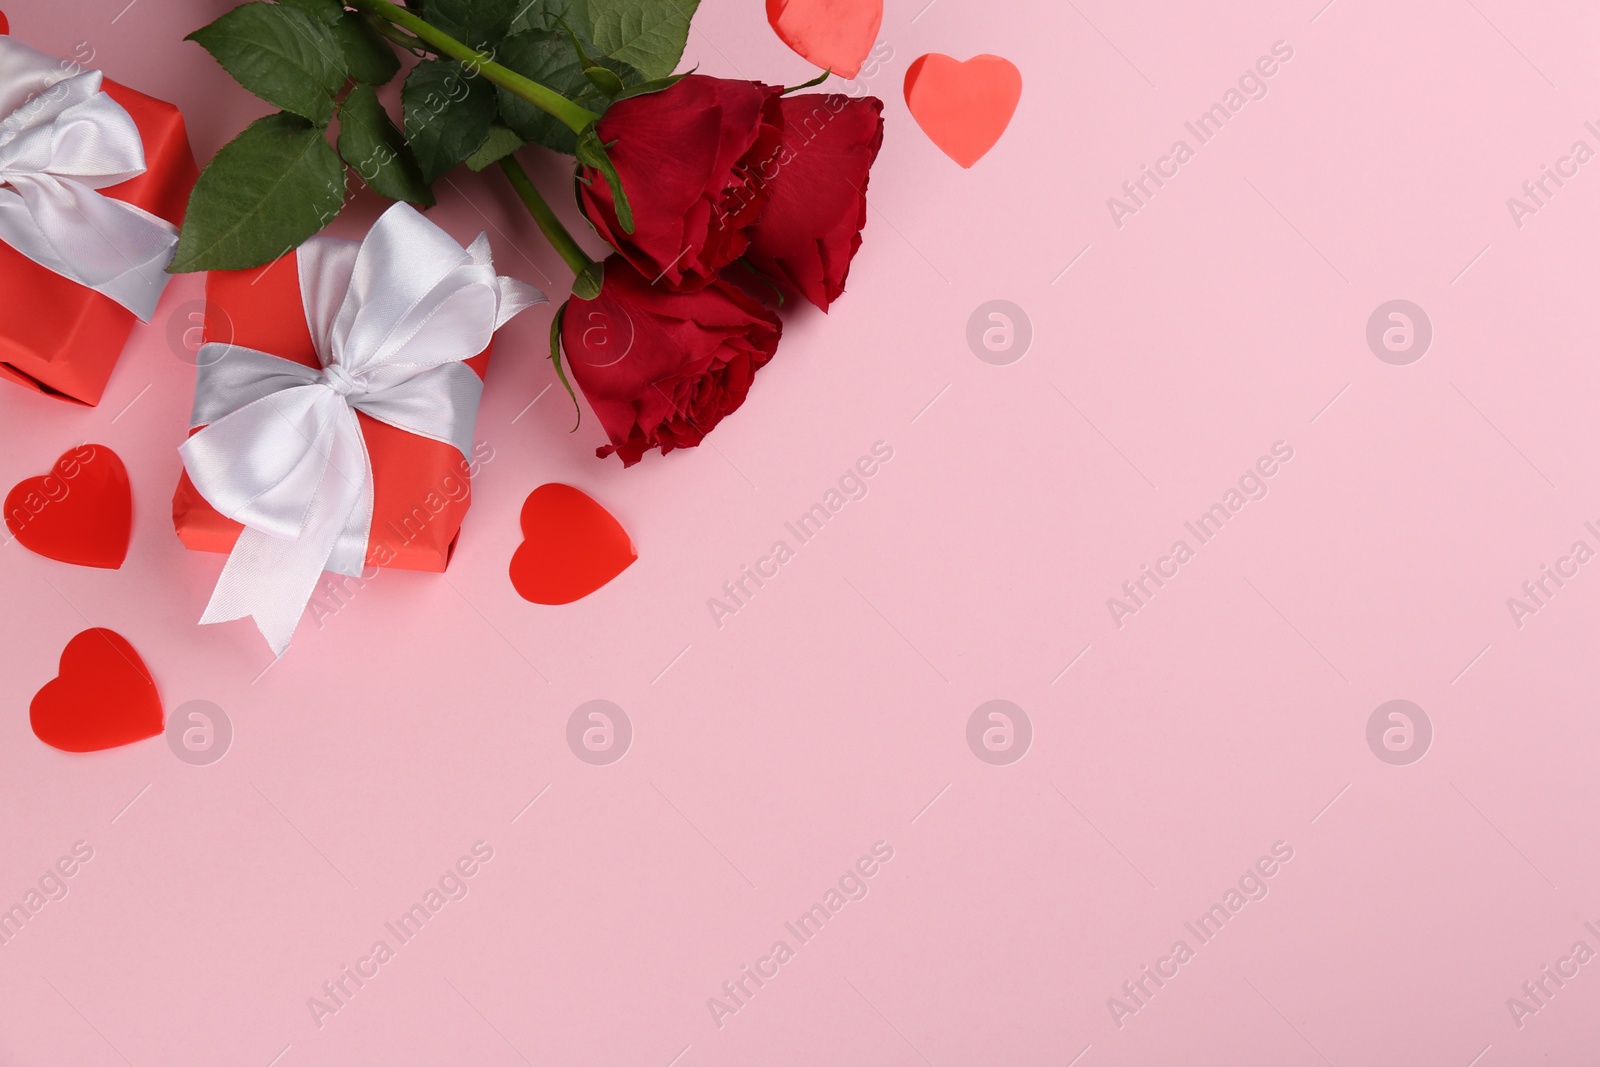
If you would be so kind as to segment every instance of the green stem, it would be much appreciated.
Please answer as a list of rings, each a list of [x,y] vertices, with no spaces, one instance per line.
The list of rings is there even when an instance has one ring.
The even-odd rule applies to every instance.
[[[576,275],[581,275],[595,266],[594,262],[582,249],[556,216],[514,156],[508,155],[499,161],[502,170],[534,219],[542,233]]]
[[[408,31],[439,54],[459,61],[497,85],[525,100],[556,118],[575,132],[580,132],[595,121],[599,115],[569,100],[559,93],[496,62],[490,54],[478,51],[442,32],[413,13],[386,0],[344,0],[350,7],[381,18]]]

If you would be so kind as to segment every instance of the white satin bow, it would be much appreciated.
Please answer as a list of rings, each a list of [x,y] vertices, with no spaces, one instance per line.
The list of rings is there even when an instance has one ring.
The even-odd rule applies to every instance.
[[[450,236],[403,202],[388,209],[362,242],[315,236],[297,250],[300,290],[321,370],[240,346],[210,342],[201,348],[192,426],[204,426],[179,449],[196,490],[220,513],[245,525],[200,622],[215,623],[251,616],[278,656],[284,651],[323,570],[358,576],[363,567],[373,515],[372,470],[355,411],[469,453],[483,383],[462,361],[481,353],[503,322],[546,297],[527,283],[495,275],[486,235],[464,250]]]
[[[163,218],[97,192],[146,172],[146,162],[140,133],[126,110],[103,92],[101,71],[81,71],[7,36],[0,36],[0,227],[0,240],[43,267],[106,295],[148,322],[168,279],[166,271],[177,242],[177,229]]]

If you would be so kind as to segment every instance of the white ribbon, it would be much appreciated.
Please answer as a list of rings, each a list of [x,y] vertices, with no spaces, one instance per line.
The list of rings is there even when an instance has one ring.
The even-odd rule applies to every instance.
[[[215,623],[251,616],[277,655],[282,655],[323,570],[358,576],[363,569],[373,514],[372,470],[356,411],[469,454],[483,382],[462,362],[480,353],[503,322],[546,297],[527,283],[495,275],[487,238],[481,234],[468,250],[403,202],[387,210],[362,242],[315,236],[296,252],[302,301],[321,370],[237,345],[212,342],[202,345],[191,425],[204,427],[180,448],[185,468],[198,491],[218,512],[245,525],[200,622]]]
[[[103,294],[149,322],[168,278],[166,271],[177,242],[177,229],[163,218],[97,192],[146,172],[146,162],[139,130],[125,109],[101,90],[103,74],[52,58],[8,36],[0,36],[0,227],[0,240],[43,267]]]

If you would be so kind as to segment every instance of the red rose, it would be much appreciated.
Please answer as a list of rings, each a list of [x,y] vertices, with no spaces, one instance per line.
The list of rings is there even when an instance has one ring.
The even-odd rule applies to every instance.
[[[783,97],[780,102],[783,121],[782,139],[776,154],[756,169],[759,177],[770,186],[770,199],[752,230],[747,257],[758,268],[788,284],[823,311],[842,293],[852,258],[859,247],[867,212],[865,195],[869,172],[883,141],[882,101],[871,97],[856,99],[831,93]]]
[[[629,467],[657,446],[663,452],[697,445],[722,419],[743,403],[755,372],[770,360],[778,344],[782,326],[776,315],[745,293],[720,280],[694,292],[674,292],[650,283],[616,254],[606,261],[602,290],[593,300],[572,299],[563,311],[562,340],[571,374],[601,421],[612,443],[596,451],[602,459],[615,451]]]
[[[626,233],[617,220],[610,188],[598,170],[581,168],[580,204],[596,230],[649,280],[658,279],[675,289],[697,289],[709,283],[718,271],[741,255],[749,243],[747,230],[764,207],[769,193],[763,184],[751,182],[753,162],[770,158],[777,147],[781,120],[778,87],[691,74],[664,91],[619,100],[608,109],[596,128],[609,153],[634,216],[634,233]]]

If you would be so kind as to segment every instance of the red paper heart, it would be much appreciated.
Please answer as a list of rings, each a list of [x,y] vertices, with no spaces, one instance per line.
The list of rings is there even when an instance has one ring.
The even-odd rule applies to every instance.
[[[105,445],[82,445],[63,454],[46,475],[23,480],[11,489],[4,502],[5,524],[15,538],[31,551],[52,559],[82,566],[117,569],[125,560],[131,534],[132,506],[128,472],[119,457]]]
[[[36,693],[31,703],[30,718],[33,731],[42,742],[67,752],[88,752],[117,747],[157,735],[163,732],[163,712],[157,688],[142,660],[126,639],[109,629],[97,628],[78,633],[67,645],[60,658],[59,674]]]
[[[1019,101],[1022,88],[1021,72],[1009,61],[996,55],[980,55],[964,62],[938,53],[921,56],[908,67],[903,90],[909,109],[921,128],[943,152],[964,168],[970,168],[993,147],[1007,128]]]
[[[626,531],[607,510],[578,489],[562,484],[544,484],[530,493],[523,506],[520,521],[524,540],[514,554],[510,566],[511,581],[521,597],[536,604],[561,605],[581,599],[608,583],[636,560],[638,555]]]
[[[766,0],[767,17],[774,31],[790,48],[813,64],[846,78],[854,78],[874,45],[883,17],[882,0]]]
[[[3,11],[0,11],[0,35],[9,35],[9,24]]]

